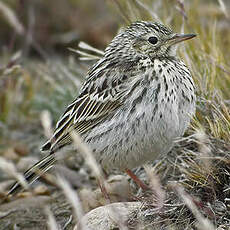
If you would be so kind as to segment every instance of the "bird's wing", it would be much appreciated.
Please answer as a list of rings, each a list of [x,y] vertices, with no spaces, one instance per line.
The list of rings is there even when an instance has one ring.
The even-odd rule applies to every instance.
[[[99,123],[107,118],[117,110],[122,104],[122,99],[126,93],[127,89],[127,75],[120,73],[117,69],[107,68],[101,68],[97,66],[93,68],[98,71],[91,71],[85,83],[82,88],[80,95],[68,106],[66,110],[57,123],[56,128],[54,134],[49,141],[42,146],[42,151],[49,150],[52,152],[71,142],[70,131],[75,130],[81,135],[87,131],[91,129]]]

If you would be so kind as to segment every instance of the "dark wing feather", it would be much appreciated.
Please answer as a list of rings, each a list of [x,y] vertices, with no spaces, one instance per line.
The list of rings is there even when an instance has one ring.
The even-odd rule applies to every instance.
[[[99,123],[107,118],[117,110],[122,104],[122,98],[126,92],[126,85],[127,77],[123,77],[116,69],[111,69],[111,65],[109,69],[102,68],[98,71],[92,72],[88,79],[90,78],[90,81],[86,81],[82,88],[80,95],[69,105],[64,113],[61,117],[57,124],[54,134],[50,140],[42,147],[42,150],[47,150],[54,151],[71,142],[70,131],[75,130],[81,135],[91,129]]]

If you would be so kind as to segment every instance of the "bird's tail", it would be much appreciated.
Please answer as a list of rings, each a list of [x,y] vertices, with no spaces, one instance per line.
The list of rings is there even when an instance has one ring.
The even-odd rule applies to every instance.
[[[54,164],[56,160],[55,158],[55,154],[49,154],[29,169],[24,173],[25,180],[26,180],[28,184],[32,184],[35,181],[51,168]],[[9,190],[8,195],[12,195],[23,190],[23,189],[22,185],[18,182],[15,182],[11,187]]]

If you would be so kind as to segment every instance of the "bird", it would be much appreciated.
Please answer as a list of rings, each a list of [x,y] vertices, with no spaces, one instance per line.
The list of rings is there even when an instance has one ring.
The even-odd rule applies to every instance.
[[[130,170],[154,160],[159,156],[166,154],[172,149],[175,139],[183,135],[195,113],[196,105],[195,85],[189,69],[177,55],[178,43],[194,38],[196,34],[182,34],[176,33],[170,28],[159,22],[143,21],[136,21],[120,31],[112,40],[104,51],[104,55],[90,68],[78,96],[69,104],[57,123],[52,137],[42,146],[41,150],[48,152],[47,156],[25,172],[25,179],[29,182],[36,180],[40,176],[36,172],[37,168],[42,172],[46,171],[56,163],[55,153],[66,146],[72,146],[71,131],[77,131],[90,148],[95,158],[104,170],[118,169],[127,172],[131,177],[135,177]],[[13,193],[22,186],[17,182],[11,187],[9,194]]]

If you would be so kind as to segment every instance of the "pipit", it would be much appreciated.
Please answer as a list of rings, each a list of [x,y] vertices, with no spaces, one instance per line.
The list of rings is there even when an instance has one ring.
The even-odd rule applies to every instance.
[[[106,170],[116,168],[126,171],[132,176],[131,169],[153,160],[159,155],[165,154],[171,150],[175,139],[183,135],[190,122],[191,117],[195,114],[195,104],[196,100],[194,83],[189,70],[186,66],[176,55],[177,43],[193,38],[195,34],[181,34],[175,33],[169,28],[161,24],[143,21],[133,23],[117,35],[111,42],[105,50],[104,55],[89,71],[79,95],[67,108],[57,123],[54,134],[42,147],[42,151],[49,151],[48,155],[25,173],[25,178],[29,181],[35,180],[38,176],[35,172],[36,170],[45,171],[55,163],[55,151],[72,143],[70,132],[76,130],[90,147],[98,163]],[[21,186],[17,183],[11,188],[11,193]]]

